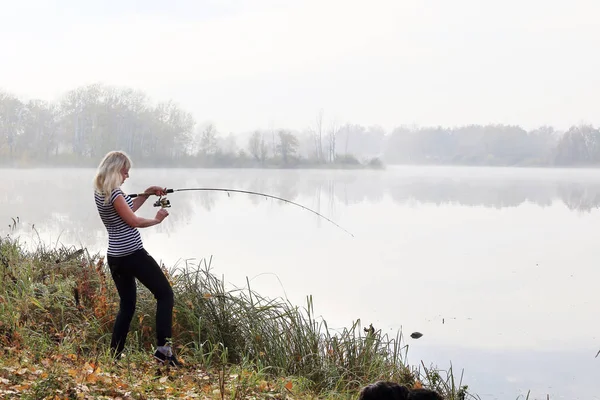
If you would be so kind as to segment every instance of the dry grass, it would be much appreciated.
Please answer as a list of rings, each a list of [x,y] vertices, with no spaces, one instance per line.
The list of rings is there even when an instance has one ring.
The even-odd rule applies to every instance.
[[[249,398],[260,393],[277,397],[312,398],[352,398],[363,385],[382,379],[391,380],[411,386],[424,386],[436,389],[448,399],[469,399],[465,386],[455,380],[453,372],[422,366],[412,367],[406,364],[406,350],[401,332],[392,338],[377,331],[365,335],[358,320],[340,332],[330,330],[324,320],[314,317],[312,298],[308,297],[305,307],[295,306],[281,299],[268,299],[249,289],[226,290],[223,281],[210,273],[210,261],[203,260],[198,266],[189,266],[165,271],[175,291],[173,343],[186,365],[185,372],[157,374],[150,356],[153,349],[155,300],[148,290],[139,285],[137,311],[132,323],[124,360],[113,366],[108,353],[112,324],[118,308],[118,297],[103,258],[89,253],[84,249],[40,247],[32,252],[26,252],[17,240],[8,236],[0,240],[0,351],[4,370],[0,374],[0,389],[6,391],[21,388],[20,396],[34,396],[61,388],[66,399],[90,395],[105,396],[99,388],[96,393],[82,391],[82,385],[101,388],[95,382],[104,382],[114,396],[137,398],[162,397],[167,389],[172,397],[183,396]],[[23,386],[20,376],[29,383]]]

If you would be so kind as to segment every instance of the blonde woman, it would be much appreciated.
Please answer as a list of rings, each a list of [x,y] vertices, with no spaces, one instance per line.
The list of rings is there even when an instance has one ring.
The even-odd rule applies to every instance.
[[[136,278],[151,291],[157,301],[156,316],[156,327],[157,349],[153,356],[160,362],[175,366],[181,365],[167,342],[172,336],[172,314],[174,300],[172,288],[160,267],[144,248],[138,228],[150,227],[161,223],[168,215],[167,210],[160,208],[153,219],[140,218],[135,213],[151,194],[166,195],[166,189],[158,186],[151,186],[144,191],[146,195],[138,196],[133,200],[121,190],[121,186],[128,177],[132,162],[126,153],[121,151],[111,151],[105,155],[98,167],[94,182],[94,193],[95,201],[100,217],[108,232],[107,263],[120,298],[120,306],[112,332],[111,347],[117,360],[121,356],[136,307]]]

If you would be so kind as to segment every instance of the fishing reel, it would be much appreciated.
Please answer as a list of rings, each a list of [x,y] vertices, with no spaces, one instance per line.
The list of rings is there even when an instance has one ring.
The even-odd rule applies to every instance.
[[[167,196],[163,197],[162,196],[154,203],[154,207],[168,208],[171,207],[170,201],[165,197]]]

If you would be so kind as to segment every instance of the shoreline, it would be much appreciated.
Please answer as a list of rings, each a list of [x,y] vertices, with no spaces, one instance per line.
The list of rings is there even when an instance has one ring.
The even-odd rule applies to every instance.
[[[137,306],[128,337],[126,366],[113,364],[107,352],[112,324],[118,308],[118,297],[103,257],[78,247],[51,248],[41,244],[34,250],[25,251],[18,240],[8,236],[0,238],[0,263],[5,284],[0,288],[0,313],[1,367],[24,372],[3,376],[0,368],[0,393],[13,390],[17,393],[41,396],[36,390],[78,390],[76,379],[95,379],[87,383],[96,390],[87,394],[106,395],[94,383],[103,380],[131,386],[137,381],[145,381],[149,387],[142,394],[163,395],[166,387],[174,391],[182,390],[180,377],[193,380],[199,373],[210,390],[185,388],[201,397],[235,392],[242,385],[255,394],[292,394],[298,399],[321,398],[346,398],[357,395],[361,387],[384,378],[412,387],[429,387],[450,398],[467,392],[468,386],[458,382],[461,373],[421,365],[411,366],[407,361],[408,346],[404,343],[402,331],[390,336],[375,329],[371,331],[357,319],[350,327],[332,331],[321,317],[314,315],[312,296],[307,296],[304,306],[291,304],[280,298],[264,298],[250,288],[225,290],[220,279],[212,275],[210,261],[177,275],[164,267],[175,294],[173,341],[177,354],[188,365],[183,372],[176,372],[178,379],[165,378],[158,383],[154,380],[151,356],[153,350],[155,301],[147,289],[139,285]],[[136,372],[127,382],[123,369],[132,366]],[[238,382],[240,374],[255,378],[253,382]],[[74,367],[83,371],[71,376]],[[27,376],[30,384],[22,384]]]

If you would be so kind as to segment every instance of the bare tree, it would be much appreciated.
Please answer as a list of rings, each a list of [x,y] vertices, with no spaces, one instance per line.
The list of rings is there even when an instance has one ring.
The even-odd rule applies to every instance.
[[[345,127],[345,145],[344,154],[347,155],[348,153],[348,146],[351,132],[350,125],[351,124],[346,124]]]
[[[211,123],[205,127],[201,133],[200,138],[200,144],[199,153],[204,156],[216,153],[217,149],[217,132],[215,126]]]
[[[335,162],[336,154],[336,138],[338,133],[340,129],[337,125],[335,121],[334,121],[329,131],[328,136],[328,158],[330,163],[334,163]]]
[[[311,129],[313,136],[315,144],[315,153],[317,160],[319,163],[323,161],[323,149],[322,142],[323,120],[323,115],[324,113],[322,109],[318,113],[316,119],[314,129]]]
[[[269,131],[270,130],[272,142],[272,146],[271,150],[274,158],[277,153],[277,143],[276,139],[275,130],[273,127],[272,123],[271,122]]]
[[[266,160],[268,153],[268,149],[266,141],[264,132],[257,130],[252,134],[249,140],[249,150],[251,155],[258,161],[262,163]]]
[[[261,161],[261,147],[264,146],[264,140],[262,134],[258,129],[252,135],[249,140],[248,148],[250,153],[257,161]]]
[[[295,155],[297,151],[299,143],[297,137],[293,134],[284,130],[279,130],[278,134],[279,138],[279,143],[277,147],[278,154],[281,155],[284,165],[288,163],[290,157]]]
[[[259,147],[259,157],[261,162],[264,163],[267,158],[268,154],[268,149],[264,135],[265,134],[261,132]]]

